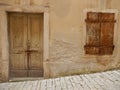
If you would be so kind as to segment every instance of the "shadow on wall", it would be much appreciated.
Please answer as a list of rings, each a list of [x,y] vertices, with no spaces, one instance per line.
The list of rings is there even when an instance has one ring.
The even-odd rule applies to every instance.
[[[57,16],[60,17],[66,17],[69,13],[71,9],[72,1],[73,0],[51,0],[50,3],[51,6],[50,6],[52,10],[50,11],[54,11]]]

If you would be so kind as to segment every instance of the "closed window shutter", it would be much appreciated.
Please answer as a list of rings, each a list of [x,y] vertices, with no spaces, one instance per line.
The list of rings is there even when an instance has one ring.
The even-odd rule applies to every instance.
[[[115,20],[114,19],[114,13],[99,13],[93,12],[89,12],[87,13],[86,26],[86,33],[87,31],[86,35],[87,34],[85,49],[86,54],[97,55],[97,54],[102,55],[112,54],[113,52],[114,47],[113,43],[114,27]]]
[[[102,55],[106,54],[105,55],[109,54],[108,55],[113,53],[114,46],[113,43],[114,27],[115,20],[114,17],[114,13],[102,13],[100,14],[101,20],[100,18],[101,22],[100,20],[101,24],[101,34],[100,38],[101,36],[100,43],[100,47],[101,45],[100,50],[100,54]]]
[[[86,54],[99,54],[99,45],[100,35],[99,37],[100,33],[100,23],[98,22],[99,20],[99,14],[98,13],[94,13],[91,12],[87,13],[86,25],[86,28],[87,32],[86,30],[87,34],[86,32],[87,35],[85,48]]]

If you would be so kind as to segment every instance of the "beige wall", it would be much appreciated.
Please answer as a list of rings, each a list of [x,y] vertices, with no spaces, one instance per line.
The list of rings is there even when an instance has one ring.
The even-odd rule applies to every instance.
[[[119,66],[119,63],[117,63],[119,60],[119,52],[118,50],[119,46],[117,41],[114,42],[116,43],[114,54],[113,56],[102,56],[104,57],[96,56],[88,56],[84,54],[84,45],[85,39],[84,35],[85,29],[85,11],[91,9],[89,10],[103,11],[105,10],[108,3],[107,4],[105,0],[83,0],[85,1],[79,0],[51,0],[50,5],[50,32],[51,38],[50,36],[51,41],[50,50],[50,63],[49,61],[50,69],[51,73],[50,74],[51,78],[53,76],[58,76],[72,74],[91,72],[99,71],[103,71],[109,69],[114,68]],[[117,39],[118,36],[115,36],[115,41]],[[113,10],[116,12],[117,15],[117,10]],[[119,29],[118,27],[116,32],[118,31]],[[109,10],[107,11],[113,11],[111,10]],[[116,26],[117,28],[117,24],[116,22]],[[119,0],[116,1],[118,1],[120,2]],[[114,9],[116,8],[111,8]]]
[[[116,35],[117,38],[116,43],[117,41],[116,45],[117,49],[116,47],[117,51],[116,49],[117,53],[116,52],[117,55],[116,60],[118,60],[118,65],[120,68],[120,4],[119,6],[120,1],[118,0],[106,0],[106,8],[111,9],[117,9],[118,11],[118,17],[117,22],[118,22],[117,26],[118,24],[117,29],[117,33],[116,31],[117,35],[117,37]]]
[[[98,0],[84,0],[84,2],[81,0],[51,0],[50,5],[50,22],[51,38],[50,55],[50,72],[51,70],[50,76],[56,76],[70,74],[78,73],[83,72],[88,69],[91,68],[91,69],[93,68],[89,63],[89,67],[88,64],[90,61],[94,66],[94,60],[91,61],[91,60],[88,61],[87,59],[83,58],[84,43],[83,39],[84,25],[85,24],[84,19],[84,10],[87,9],[99,9],[99,4]]]
[[[47,77],[54,77],[67,75],[85,73],[94,72],[98,71],[102,71],[114,68],[116,68],[120,67],[120,35],[120,21],[119,23],[120,14],[117,14],[118,11],[119,13],[120,7],[119,5],[120,1],[118,0],[30,0],[32,1],[28,0],[0,0],[0,3],[3,3],[13,5],[29,5],[38,6],[49,7],[50,11],[49,13],[50,19],[49,25],[50,33],[49,32],[50,38],[49,36],[50,42],[50,55],[49,60],[45,61],[45,68],[47,72]],[[85,28],[85,14],[86,10],[89,10],[102,11],[106,9],[113,9],[107,11],[114,11],[116,14],[117,21],[115,31],[115,39],[114,44],[115,42],[115,47],[114,54],[111,56],[89,56],[84,54],[85,34],[86,29]]]
[[[48,5],[49,1],[47,0],[0,0],[0,3],[5,4],[12,5],[16,5],[14,4],[19,5],[44,5],[44,6]]]

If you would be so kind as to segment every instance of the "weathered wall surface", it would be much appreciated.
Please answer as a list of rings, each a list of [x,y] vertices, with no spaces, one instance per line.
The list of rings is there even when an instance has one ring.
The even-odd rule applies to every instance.
[[[117,35],[114,37],[117,37],[116,42],[116,47],[117,51],[116,49],[116,55],[115,59],[118,61],[117,66],[119,66],[120,68],[120,4],[119,6],[120,1],[118,0],[106,0],[106,8],[109,9],[114,9],[118,10],[117,19],[117,33],[116,31]]]
[[[80,72],[82,73],[88,71],[89,68],[93,68],[96,66],[95,63],[95,59],[94,61],[93,59],[91,63],[90,59],[88,62],[86,59],[84,61],[83,55],[84,45],[83,36],[84,26],[85,22],[83,16],[84,18],[84,11],[85,9],[94,8],[99,8],[99,2],[96,0],[90,0],[92,1],[85,0],[84,2],[79,0],[65,0],[67,1],[61,0],[52,0],[50,3],[50,21],[51,39],[50,56],[50,63],[49,61],[50,67],[50,77],[55,76],[80,73]],[[94,65],[94,67],[91,65]],[[99,70],[96,68],[95,68],[95,69]]]
[[[47,0],[0,0],[1,5],[2,4],[9,5],[39,5],[44,6],[48,5],[49,1]]]
[[[50,71],[51,72],[50,75],[52,77],[56,76],[67,75],[83,73],[87,73],[91,72],[102,71],[118,67],[120,66],[119,61],[119,53],[118,48],[119,50],[119,45],[117,41],[115,41],[115,46],[114,55],[112,56],[89,56],[84,54],[84,45],[85,39],[84,34],[85,28],[85,11],[89,9],[96,10],[104,10],[108,8],[105,8],[109,3],[104,0],[83,0],[85,1],[79,0],[51,0],[50,3],[50,32],[51,38],[50,36],[51,41],[50,48],[50,59],[49,63]],[[120,9],[119,4],[118,5],[117,9],[119,7]],[[115,3],[118,3],[119,1],[120,0],[117,0],[118,2]],[[119,33],[119,29],[117,29],[118,31]],[[115,6],[117,5],[114,3]],[[111,8],[114,9],[116,9],[115,8]],[[119,38],[115,39],[118,40],[118,39]]]
[[[49,7],[50,11],[49,13],[50,15],[50,41],[50,57],[48,61],[45,61],[46,70],[47,68],[48,70],[48,77],[56,77],[61,76],[74,74],[87,73],[99,71],[102,71],[115,68],[119,68],[120,66],[120,23],[119,21],[120,17],[120,13],[118,15],[116,26],[117,27],[115,33],[115,38],[116,38],[114,42],[115,46],[114,54],[111,56],[96,56],[86,55],[84,54],[85,36],[85,11],[90,9],[98,11],[108,9],[117,9],[120,11],[120,7],[119,5],[120,1],[118,0],[71,0],[0,0],[1,5],[2,4],[17,5],[25,5],[42,6]]]

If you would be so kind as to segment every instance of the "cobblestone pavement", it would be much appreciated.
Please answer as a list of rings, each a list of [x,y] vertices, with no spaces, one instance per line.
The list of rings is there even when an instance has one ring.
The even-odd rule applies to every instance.
[[[120,70],[116,70],[112,71],[109,71],[100,73],[88,74],[80,75],[70,76],[58,78],[53,79],[39,80],[31,81],[15,82],[1,83],[0,86],[0,90],[120,90]]]

